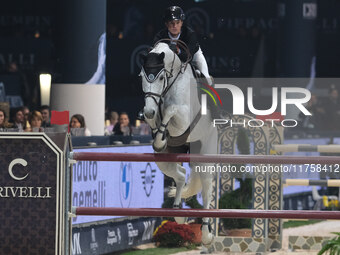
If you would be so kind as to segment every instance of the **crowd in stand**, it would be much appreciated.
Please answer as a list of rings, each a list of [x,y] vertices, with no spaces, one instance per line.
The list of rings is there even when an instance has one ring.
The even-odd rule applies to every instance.
[[[0,131],[36,132],[52,131],[53,129],[50,118],[51,115],[49,106],[45,105],[42,105],[39,110],[30,111],[30,109],[26,106],[14,109],[10,112],[0,108]],[[125,136],[138,135],[150,135],[150,130],[147,124],[142,121],[136,120],[136,126],[131,125],[128,114],[125,111],[119,114],[113,110],[105,121],[105,126],[104,135],[121,135]],[[80,114],[74,114],[70,119],[69,124],[69,128],[72,135],[77,136],[91,136],[91,131],[87,128],[84,116]]]
[[[108,118],[106,119],[105,124],[105,135],[121,135],[125,136],[138,135],[150,135],[150,129],[148,125],[143,121],[137,120],[135,126],[133,126],[130,122],[129,115],[125,112],[121,112],[119,115],[116,111],[111,111]]]
[[[0,108],[0,130],[3,131],[8,130],[6,131],[33,132],[41,132],[46,128],[51,127],[50,120],[49,121],[50,115],[49,106],[42,106],[39,111],[35,110],[31,112],[29,108],[24,106],[19,108],[12,109],[11,114],[8,113],[10,112]]]

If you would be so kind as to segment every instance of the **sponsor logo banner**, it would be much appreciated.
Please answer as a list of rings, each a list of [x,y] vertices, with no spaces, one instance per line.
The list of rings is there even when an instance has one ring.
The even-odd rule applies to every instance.
[[[86,254],[104,254],[130,248],[137,245],[150,242],[155,228],[161,224],[161,218],[149,218],[145,218],[132,220],[126,220],[118,222],[110,222],[106,224],[98,225],[97,224],[86,227],[73,227],[72,240],[72,248],[71,255]]]
[[[80,161],[73,165],[73,206],[84,207],[112,207],[135,208],[160,208],[163,202],[164,190],[164,176],[157,166],[154,162],[114,162]],[[129,146],[127,147],[111,147],[101,148],[75,149],[74,152],[106,152],[129,153],[153,153],[152,146]],[[78,216],[72,220],[74,224],[90,222],[112,218],[117,218],[113,216]]]

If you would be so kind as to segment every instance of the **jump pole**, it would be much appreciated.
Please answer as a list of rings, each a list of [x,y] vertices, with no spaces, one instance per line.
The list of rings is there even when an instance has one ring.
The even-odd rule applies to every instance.
[[[340,180],[335,179],[321,180],[300,179],[299,179],[287,179],[282,181],[285,186],[318,186],[335,187],[340,187]]]
[[[83,161],[108,161],[153,162],[191,162],[214,163],[251,164],[340,164],[340,157],[334,156],[322,156],[312,157],[269,155],[236,155],[214,154],[178,154],[156,153],[107,153],[85,152],[74,152],[70,153],[70,160]]]
[[[277,145],[273,145],[273,150],[277,152],[284,152],[282,153],[289,152],[311,152],[330,153],[340,153],[340,145],[320,145],[300,144],[285,144],[283,145],[279,144],[275,144]]]
[[[86,215],[109,216],[138,216],[169,217],[196,217],[201,218],[205,217],[214,218],[265,218],[288,219],[331,219],[340,220],[340,211],[317,211],[295,210],[262,210],[240,209],[211,209],[207,210],[201,209],[176,209],[142,208],[121,208],[109,207],[105,208],[83,207],[73,207],[71,212],[75,215]]]

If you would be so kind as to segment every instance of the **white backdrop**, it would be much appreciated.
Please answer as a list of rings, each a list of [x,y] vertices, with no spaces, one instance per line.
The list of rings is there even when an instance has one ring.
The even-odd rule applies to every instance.
[[[91,132],[92,135],[104,135],[105,109],[105,85],[103,84],[90,85],[82,84],[52,84],[51,91],[51,110],[62,111],[70,111],[70,117],[75,114],[82,114],[85,118],[85,122],[87,127]]]

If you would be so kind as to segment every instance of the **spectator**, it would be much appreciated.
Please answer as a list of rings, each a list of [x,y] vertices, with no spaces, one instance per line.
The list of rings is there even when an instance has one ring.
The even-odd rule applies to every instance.
[[[139,134],[142,135],[149,135],[151,134],[151,130],[148,124],[141,120],[139,126]]]
[[[13,122],[13,128],[16,128],[20,131],[18,132],[23,132],[26,128],[25,117],[24,119],[23,109],[21,108],[17,108],[14,113]]]
[[[105,127],[105,135],[111,135],[113,134],[113,130],[115,126],[118,122],[119,116],[117,112],[113,111],[111,111],[109,120],[110,124]]]
[[[29,119],[30,127],[25,129],[25,131],[30,132],[42,132],[43,130],[42,125],[43,117],[42,119],[42,114],[38,111],[33,111],[31,115],[30,113]]]
[[[71,117],[70,125],[69,125],[71,129],[71,134],[75,136],[91,136],[91,133],[89,129],[87,127],[86,129],[85,121],[84,117],[80,114],[76,114]]]
[[[113,130],[113,134],[116,135],[121,135],[128,136],[132,135],[132,127],[131,127],[128,115],[126,112],[122,112],[119,117],[119,123],[115,125],[114,129]]]
[[[1,131],[8,128],[11,128],[12,126],[9,122],[8,124],[8,119],[6,115],[6,112],[2,109],[0,109],[0,129]]]
[[[42,123],[42,127],[46,128],[47,127],[51,127],[50,118],[50,109],[48,105],[44,105],[42,106],[41,106],[40,110],[42,117],[43,121]]]
[[[30,116],[30,110],[27,106],[23,106],[22,109],[24,116],[26,129],[29,128],[30,128],[29,118]]]

